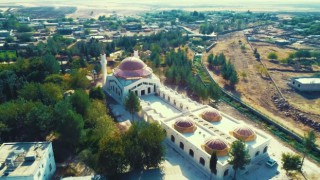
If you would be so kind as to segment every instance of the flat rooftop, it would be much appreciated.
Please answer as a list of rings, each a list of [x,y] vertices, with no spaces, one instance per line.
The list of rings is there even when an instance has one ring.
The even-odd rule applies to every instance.
[[[320,84],[320,78],[296,78],[295,80],[300,83],[303,84]]]
[[[206,139],[213,137],[218,137],[224,140],[230,146],[232,142],[237,139],[230,134],[236,127],[247,126],[253,130],[256,134],[256,140],[249,142],[245,142],[249,147],[254,148],[264,143],[269,140],[269,137],[257,130],[257,129],[227,115],[221,112],[220,113],[222,117],[221,122],[209,122],[203,119],[200,114],[207,110],[211,110],[210,106],[199,104],[197,106],[193,105],[191,107],[193,108],[188,111],[183,111],[183,112],[173,105],[169,103],[161,97],[153,95],[148,95],[144,96],[141,96],[141,104],[142,108],[147,115],[153,117],[153,119],[157,120],[168,125],[168,126],[173,128],[175,122],[178,117],[188,117],[192,119],[196,124],[197,128],[194,133],[178,133],[183,137],[192,144],[205,153],[205,150],[201,148]],[[218,162],[223,165],[227,164],[228,157],[227,156],[223,157],[219,157]],[[171,97],[178,96],[177,94],[171,93]],[[209,154],[206,155],[210,156]],[[166,90],[169,91],[169,89]]]
[[[12,177],[10,176],[29,176],[34,174],[36,169],[38,169],[39,165],[38,165],[50,144],[52,142],[17,142],[15,143],[5,143],[0,146],[0,164],[5,163],[5,166],[1,169],[0,170],[0,180],[2,176]],[[25,160],[25,157],[31,157],[33,156],[36,158],[33,160]],[[10,166],[9,164],[5,162],[14,162]],[[9,159],[12,159],[12,161],[9,161]]]
[[[147,108],[153,109],[156,111],[152,112],[149,111],[151,116],[153,112],[154,116],[155,114],[159,114],[163,115],[163,119],[175,116],[182,113],[182,112],[164,100],[158,96],[152,95],[147,95],[145,96],[141,96],[140,99],[144,101],[141,104],[144,109],[144,107]]]

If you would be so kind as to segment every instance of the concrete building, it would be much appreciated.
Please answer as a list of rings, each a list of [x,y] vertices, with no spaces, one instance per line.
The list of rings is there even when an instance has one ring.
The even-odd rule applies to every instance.
[[[1,145],[0,150],[0,179],[7,180],[47,180],[51,179],[56,170],[56,166],[51,142],[17,142],[15,143],[5,143]]]
[[[251,157],[251,164],[241,171],[244,173],[261,161],[267,159],[268,155],[267,151],[271,137],[265,133],[255,128],[229,116],[209,106],[198,103],[179,93],[160,84],[159,80],[145,64],[141,60],[136,57],[131,57],[123,60],[118,67],[114,70],[113,74],[107,76],[107,81],[104,89],[116,100],[123,105],[123,99],[129,91],[134,91],[139,96],[141,103],[141,110],[138,114],[141,118],[148,122],[155,122],[160,124],[165,131],[169,144],[184,156],[190,162],[195,164],[201,172],[210,176],[210,159],[212,152],[216,152],[218,157],[217,168],[217,173],[213,174],[213,179],[219,179],[230,178],[233,172],[232,166],[228,164],[228,152],[232,142],[238,139],[244,141]]]
[[[292,78],[288,84],[295,89],[299,90],[300,91],[320,91],[320,78],[310,77],[299,77],[297,78]]]

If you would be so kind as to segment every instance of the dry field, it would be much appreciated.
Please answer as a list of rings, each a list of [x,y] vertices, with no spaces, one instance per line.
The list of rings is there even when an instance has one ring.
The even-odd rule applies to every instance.
[[[303,124],[299,124],[290,117],[286,117],[284,113],[279,111],[274,104],[271,96],[275,94],[279,94],[274,84],[269,77],[266,76],[259,73],[258,67],[262,67],[261,62],[257,61],[253,55],[253,51],[250,47],[245,38],[243,32],[235,32],[220,37],[216,46],[212,49],[210,53],[217,54],[223,52],[226,56],[234,65],[239,74],[245,74],[246,77],[239,76],[240,80],[235,90],[231,90],[225,85],[226,83],[219,74],[219,71],[211,72],[212,75],[217,82],[222,86],[223,86],[235,95],[242,99],[245,102],[249,104],[260,111],[284,125],[285,124],[289,129],[293,130],[302,136],[309,128]],[[278,52],[280,57],[286,57],[287,53],[291,52],[290,49],[282,50],[276,47],[271,47],[270,49],[263,47],[257,47],[262,56],[261,56],[264,60],[268,54],[268,51],[274,51]],[[239,39],[242,43],[241,44],[246,46],[246,52],[242,52],[240,46]],[[281,87],[286,86],[283,81],[280,81]],[[274,73],[270,74],[273,78]]]
[[[306,73],[290,72],[272,71],[268,71],[273,79],[286,99],[288,100],[290,104],[299,109],[305,112],[318,115],[317,118],[313,119],[318,120],[320,116],[320,96],[315,94],[316,93],[311,93],[309,96],[305,94],[296,92],[290,87],[286,84],[292,77],[307,76],[311,76],[315,74],[311,73]],[[281,48],[265,43],[252,43],[253,47],[257,48],[259,53],[261,54],[262,60],[264,64],[265,64],[267,68],[273,68],[287,70],[295,70],[290,66],[279,64],[270,63],[267,57],[270,52],[276,52],[280,59],[286,58],[291,53],[295,51],[287,48]],[[318,66],[313,69],[319,68]]]

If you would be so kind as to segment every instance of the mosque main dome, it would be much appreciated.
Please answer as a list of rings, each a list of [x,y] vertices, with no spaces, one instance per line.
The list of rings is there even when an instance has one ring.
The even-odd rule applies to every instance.
[[[152,74],[152,69],[147,66],[142,60],[136,57],[128,57],[127,59],[126,57],[114,71],[114,75],[117,77],[119,77],[125,79],[140,79],[148,76]]]

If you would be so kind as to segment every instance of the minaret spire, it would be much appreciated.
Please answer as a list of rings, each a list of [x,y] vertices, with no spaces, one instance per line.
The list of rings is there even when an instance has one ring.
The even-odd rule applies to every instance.
[[[107,69],[107,65],[106,54],[103,52],[102,51],[101,58],[101,62],[100,60],[101,65],[102,75],[102,86],[103,88],[106,82],[107,71],[106,67]]]

